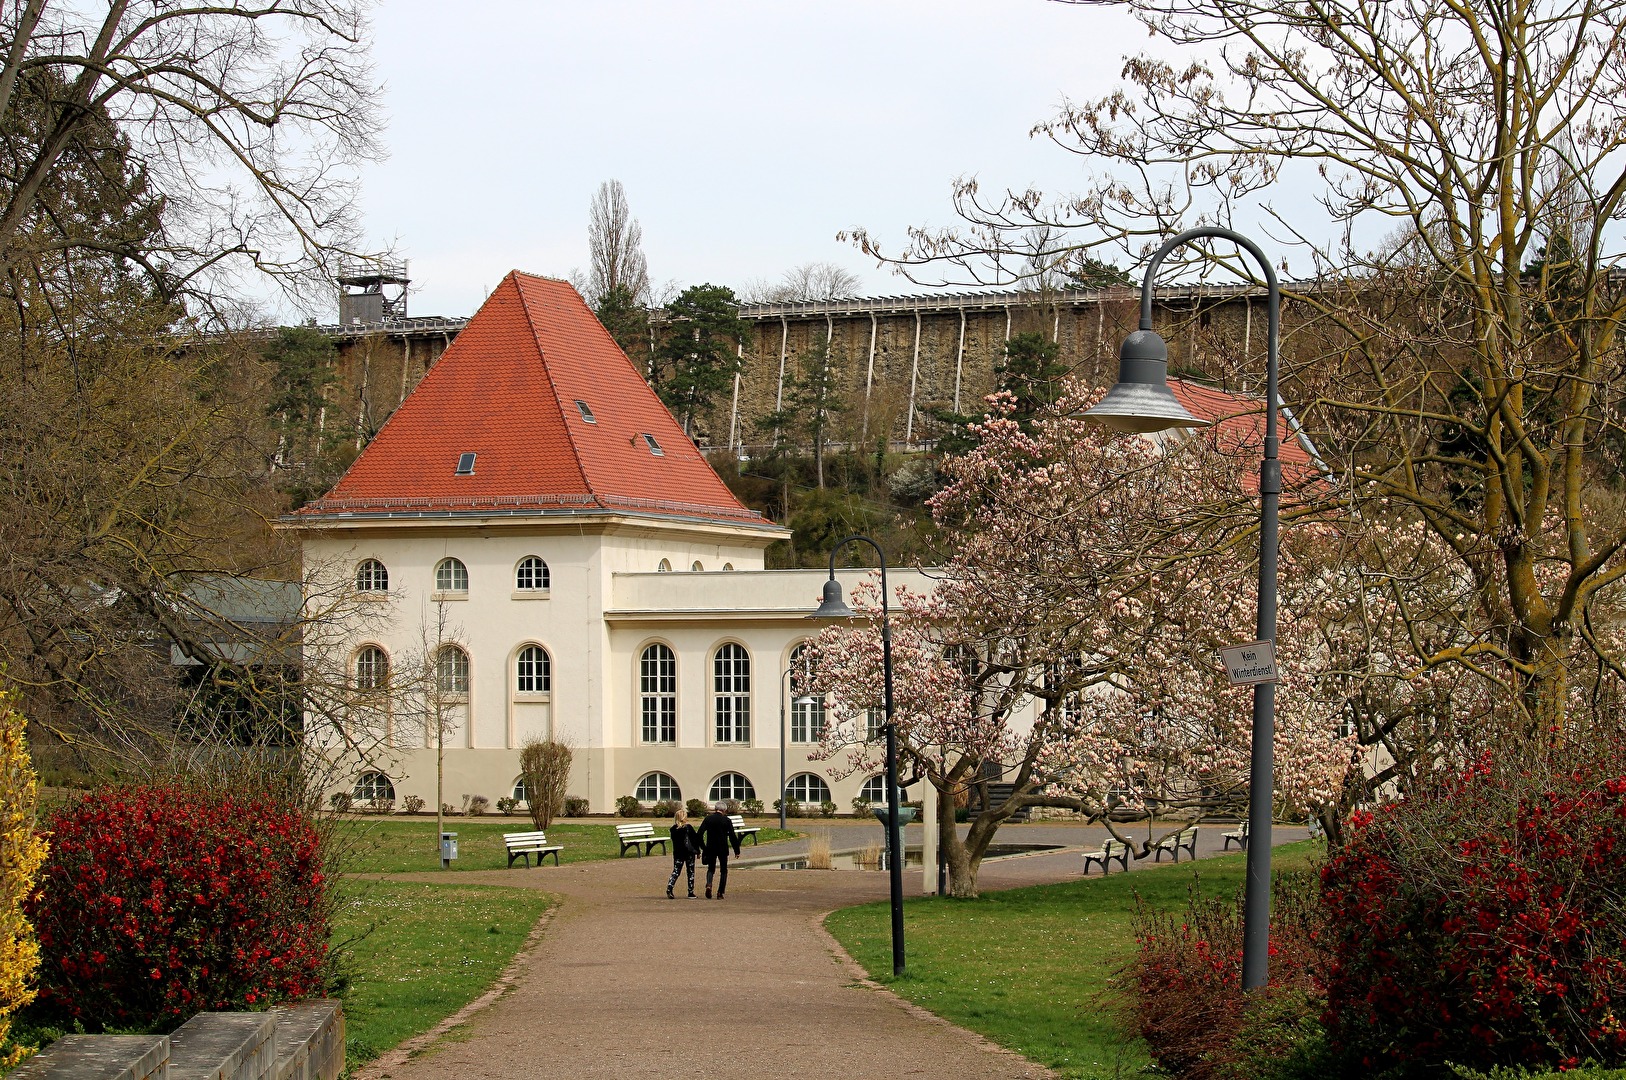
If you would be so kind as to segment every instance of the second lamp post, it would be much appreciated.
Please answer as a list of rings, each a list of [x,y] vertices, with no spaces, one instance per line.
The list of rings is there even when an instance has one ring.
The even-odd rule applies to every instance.
[[[905,970],[902,889],[903,848],[900,824],[901,800],[898,779],[897,731],[894,712],[893,675],[885,553],[875,541],[862,534],[843,538],[832,548],[829,564],[829,578],[824,587],[822,603],[811,617],[820,619],[849,618],[854,614],[845,602],[842,587],[835,577],[837,553],[849,543],[862,542],[873,548],[880,560],[881,588],[884,703],[886,752],[885,783],[888,798],[887,855],[890,878],[891,929],[894,977],[901,977]]]

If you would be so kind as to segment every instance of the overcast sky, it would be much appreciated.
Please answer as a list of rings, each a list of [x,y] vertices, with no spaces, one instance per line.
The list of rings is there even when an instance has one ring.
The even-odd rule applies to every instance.
[[[653,282],[742,284],[814,259],[835,262],[861,274],[866,293],[919,291],[834,238],[839,229],[863,224],[898,248],[908,226],[949,222],[951,179],[975,173],[986,187],[1038,185],[1053,192],[1079,186],[1080,160],[1027,133],[1065,98],[1091,98],[1116,85],[1122,56],[1146,47],[1145,32],[1116,11],[1028,0],[826,0],[822,3],[514,0],[386,0],[376,11],[376,64],[386,90],[388,159],[364,174],[364,209],[369,244],[395,247],[411,264],[413,314],[467,315],[510,268],[563,277],[587,266],[586,209],[599,182],[619,178],[639,219]]]

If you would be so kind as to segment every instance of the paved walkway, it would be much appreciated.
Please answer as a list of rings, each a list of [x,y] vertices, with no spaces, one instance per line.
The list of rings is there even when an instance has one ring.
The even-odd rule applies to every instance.
[[[539,868],[457,874],[457,881],[537,888],[561,896],[561,905],[511,990],[472,1019],[466,1038],[448,1039],[403,1064],[367,1069],[362,1076],[413,1080],[451,1076],[527,1080],[756,1080],[783,1075],[837,1076],[858,1073],[954,1080],[1050,1077],[1051,1073],[859,981],[855,972],[836,955],[819,922],[828,910],[886,897],[888,875],[871,872],[814,872],[742,867],[732,872],[726,901],[667,901],[662,894],[671,861],[657,853],[654,857]],[[986,891],[1078,876],[1080,846],[1099,844],[1103,829],[1036,824],[1001,828],[1002,842],[1065,843],[1069,851],[984,863],[979,884]],[[857,846],[880,835],[879,825],[834,825],[833,846]],[[1218,849],[1220,828],[1207,828],[1198,851],[1203,856]],[[915,867],[904,875],[907,895],[920,894],[922,873]],[[764,847],[763,854],[805,848],[805,842]],[[1281,830],[1278,842],[1303,838],[1303,830]],[[444,883],[445,875],[399,875]],[[905,844],[919,844],[917,826]]]

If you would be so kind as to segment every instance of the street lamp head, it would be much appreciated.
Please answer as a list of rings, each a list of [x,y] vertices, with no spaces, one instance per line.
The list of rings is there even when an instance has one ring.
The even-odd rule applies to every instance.
[[[850,618],[854,614],[845,602],[841,585],[833,574],[823,587],[823,598],[819,608],[808,618],[819,619]]]
[[[1177,400],[1167,384],[1167,346],[1163,339],[1151,329],[1140,329],[1127,336],[1121,348],[1118,381],[1098,404],[1080,415],[1117,431],[1136,433],[1149,433],[1173,428],[1205,426],[1206,422],[1193,417]]]

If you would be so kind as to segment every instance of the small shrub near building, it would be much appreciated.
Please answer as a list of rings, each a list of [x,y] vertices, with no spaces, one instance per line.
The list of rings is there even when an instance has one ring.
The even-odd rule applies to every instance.
[[[673,817],[681,805],[675,800],[659,800],[652,806],[652,816],[663,818]]]
[[[466,816],[479,816],[484,815],[490,810],[490,798],[480,795],[464,796],[464,808]]]
[[[496,807],[499,813],[505,816],[512,816],[516,811],[520,804],[520,800],[510,796],[500,798],[496,800]]]
[[[421,813],[425,805],[425,801],[421,796],[413,795],[409,795],[404,798],[403,803],[403,808],[407,814],[416,814]]]
[[[644,816],[644,811],[642,805],[637,798],[631,795],[623,795],[616,800],[616,807],[618,815],[624,817],[633,817]]]
[[[685,807],[690,817],[698,820],[704,817],[710,810],[709,806],[704,802],[697,798],[690,798],[685,802]]]
[[[328,973],[329,889],[318,832],[298,808],[273,796],[247,796],[168,785],[101,790],[55,813],[46,823],[53,845],[28,904],[42,950],[39,1001],[50,1012],[90,1027],[148,1028],[173,1024],[199,1011],[259,1008],[320,993]]]
[[[564,816],[575,817],[587,816],[590,812],[589,800],[583,797],[566,795],[564,802]]]

